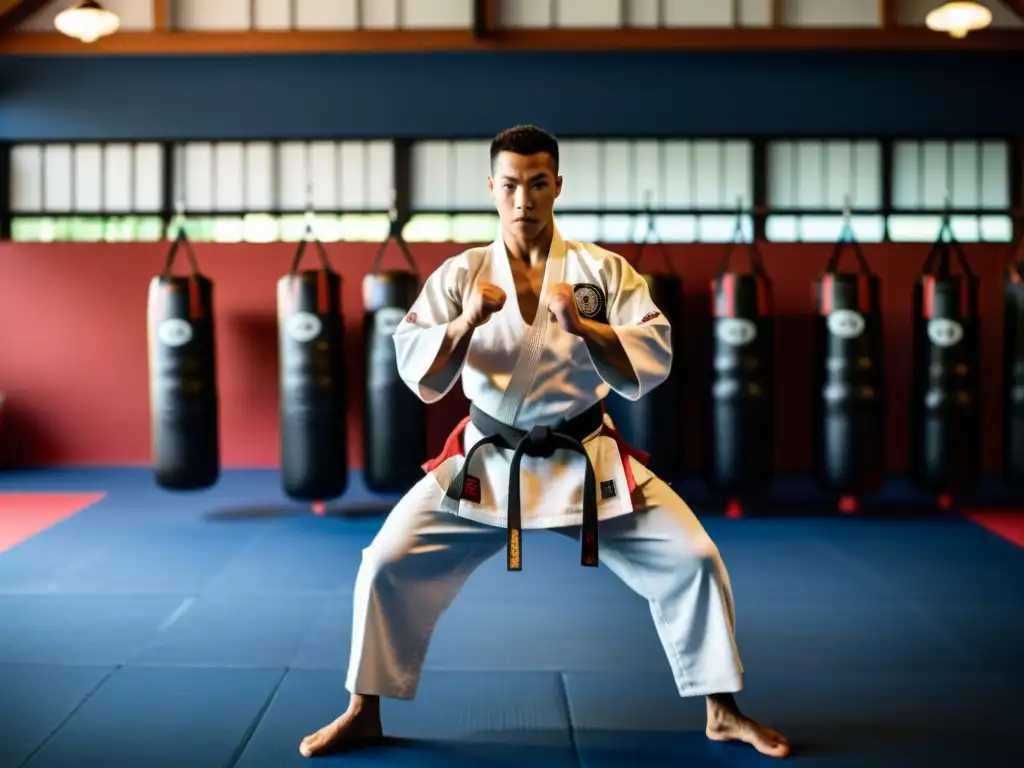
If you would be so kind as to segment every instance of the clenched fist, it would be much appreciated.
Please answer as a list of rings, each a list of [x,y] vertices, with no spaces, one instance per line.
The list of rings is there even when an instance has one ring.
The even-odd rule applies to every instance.
[[[497,286],[486,282],[480,282],[473,291],[468,301],[464,307],[462,315],[468,327],[474,329],[488,322],[492,314],[500,310],[504,306],[507,297],[505,292]]]
[[[556,322],[562,330],[575,335],[579,335],[584,321],[579,315],[573,287],[568,282],[551,285],[547,293],[547,305],[550,319]]]

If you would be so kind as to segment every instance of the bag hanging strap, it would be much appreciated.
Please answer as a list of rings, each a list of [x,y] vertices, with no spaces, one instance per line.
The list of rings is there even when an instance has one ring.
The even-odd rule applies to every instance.
[[[193,321],[201,319],[203,314],[198,278],[202,276],[194,250],[185,230],[185,217],[180,207],[175,219],[177,231],[169,249],[160,277],[161,281],[171,278],[175,261],[180,251],[184,251],[189,265],[190,271],[188,275],[189,305],[189,316]],[[164,292],[169,291],[171,287],[164,285]]]
[[[732,258],[737,245],[744,245],[749,261],[752,274],[760,278],[768,279],[763,264],[762,256],[755,237],[748,240],[744,239],[743,225],[743,215],[742,200],[737,200],[737,206],[736,221],[731,240],[726,246],[719,268],[717,276],[720,280],[730,269]]]
[[[852,210],[848,200],[844,207],[844,223],[839,237],[835,243],[824,270],[825,274],[836,274],[845,250],[851,250],[858,264],[859,272],[862,276],[872,276],[873,273],[854,234],[852,226]]]
[[[315,233],[313,214],[307,214],[307,220],[303,235],[297,247],[288,275],[293,279],[298,272],[300,264],[308,244],[312,242],[320,262],[320,270],[328,273],[333,272],[325,248]]]
[[[954,236],[950,223],[950,214],[948,208],[944,214],[941,227],[922,268],[921,275],[937,278],[947,278],[952,274],[950,268],[950,254],[956,259],[963,275],[973,282],[977,278],[971,268],[961,245]]]
[[[200,269],[191,243],[187,236],[183,223],[181,223],[168,251],[164,266],[161,274],[161,278],[166,278],[171,276],[174,263],[180,250],[184,250],[187,259],[191,270],[190,275],[197,276],[202,274]]]
[[[389,236],[379,245],[370,269],[370,274],[376,274],[380,268],[381,262],[389,244],[393,241],[397,244],[399,250],[411,272],[419,278],[420,274],[417,266],[409,248],[403,236],[404,222],[399,221],[397,209],[395,202],[395,193],[392,193],[392,204],[389,210]]]
[[[1006,274],[1006,279],[1013,283],[1018,284],[1024,282],[1024,272],[1021,271],[1024,266],[1024,216],[1021,216],[1017,227],[1018,233],[1012,242],[1008,250],[1005,266]]]
[[[316,235],[314,225],[315,217],[311,210],[307,210],[306,217],[306,224],[302,238],[299,243],[292,261],[288,275],[289,281],[289,289],[292,301],[295,302],[298,283],[294,281],[298,273],[300,264],[308,244],[312,243],[321,265],[317,271],[317,314],[327,314],[330,306],[329,297],[329,275],[334,273],[330,263],[328,255],[323,244]]]
[[[637,247],[634,260],[626,259],[634,269],[640,272],[640,265],[647,245],[655,245],[661,254],[662,260],[670,274],[678,276],[678,271],[669,257],[664,243],[658,234],[655,224],[652,201],[652,194],[649,190],[646,194],[645,211],[647,225],[643,235]]]

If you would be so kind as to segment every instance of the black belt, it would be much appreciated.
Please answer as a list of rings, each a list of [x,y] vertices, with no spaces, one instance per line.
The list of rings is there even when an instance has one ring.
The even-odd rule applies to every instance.
[[[473,424],[483,436],[467,453],[463,466],[445,492],[455,501],[463,499],[468,470],[476,450],[486,444],[513,451],[509,481],[507,519],[507,568],[511,571],[521,570],[521,537],[522,527],[521,512],[520,467],[523,455],[539,458],[550,458],[557,449],[564,448],[583,455],[586,464],[585,481],[583,492],[583,520],[581,530],[582,566],[598,567],[598,511],[595,473],[582,441],[603,426],[603,409],[600,402],[574,418],[561,421],[553,426],[536,426],[527,431],[509,426],[471,405],[470,413]]]

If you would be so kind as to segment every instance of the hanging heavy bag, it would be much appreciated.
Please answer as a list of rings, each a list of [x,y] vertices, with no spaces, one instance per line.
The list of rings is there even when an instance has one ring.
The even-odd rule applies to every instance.
[[[344,344],[344,325],[341,310],[341,278],[331,268],[323,245],[313,237],[313,245],[321,263],[320,269],[299,271],[298,267],[312,233],[308,230],[298,247],[289,273],[277,282],[279,349],[279,374],[282,484],[286,494],[296,500],[325,501],[342,495],[347,487],[348,436],[347,427]]]
[[[980,360],[979,283],[958,243],[953,237],[947,217],[927,258],[914,290],[914,354],[913,358],[910,449],[912,478],[921,489],[940,494],[959,494],[973,489],[980,479],[982,446],[979,368]],[[959,262],[961,274],[953,274],[950,269],[951,255]]]
[[[1004,480],[1016,487],[1024,487],[1024,235],[1022,235],[1010,250],[1005,272],[1004,295],[1005,308],[1004,321],[1003,405],[1004,409],[1003,424],[1002,468]]]
[[[616,429],[627,443],[649,454],[648,468],[668,483],[680,478],[685,450],[682,427],[683,404],[682,399],[681,353],[683,333],[682,322],[682,281],[661,243],[657,245],[668,273],[651,273],[641,271],[641,264],[647,242],[653,234],[653,226],[638,247],[634,267],[646,282],[653,302],[668,320],[672,327],[673,362],[671,371],[664,382],[639,400],[630,401],[612,391],[605,400],[606,412],[611,417]]]
[[[365,383],[363,417],[363,456],[365,485],[374,493],[403,493],[422,478],[427,448],[426,406],[399,377],[393,334],[418,296],[420,279],[416,264],[397,227],[378,250],[370,272],[363,280],[365,361]],[[408,270],[379,271],[382,258],[391,239],[395,241],[408,266]]]
[[[822,274],[813,282],[816,311],[814,359],[814,392],[812,422],[814,471],[818,482],[824,489],[846,496],[859,497],[878,491],[884,481],[886,466],[886,393],[883,362],[884,355],[880,301],[880,279],[871,270],[847,222]],[[858,272],[838,272],[843,252],[848,249],[853,253],[858,265]]]
[[[730,270],[734,247],[740,242],[741,231],[737,225],[736,237],[727,245],[717,276],[711,282],[713,324],[707,413],[704,429],[705,476],[709,486],[738,500],[765,493],[775,476],[775,358],[774,349],[773,286],[766,273],[756,242],[746,244],[751,268],[749,274]]]
[[[212,282],[200,273],[195,254],[183,230],[179,230],[168,254],[162,273],[150,281],[148,300],[148,348],[152,448],[155,482],[167,490],[195,490],[210,487],[217,482],[220,472],[219,421]],[[184,250],[192,272],[185,276],[171,274],[178,251]]]

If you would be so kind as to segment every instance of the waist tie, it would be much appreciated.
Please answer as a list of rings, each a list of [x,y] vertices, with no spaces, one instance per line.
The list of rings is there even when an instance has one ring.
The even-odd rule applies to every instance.
[[[603,408],[599,402],[576,417],[558,422],[553,426],[536,426],[527,431],[507,425],[471,405],[470,414],[472,422],[483,437],[467,452],[463,466],[446,491],[447,496],[458,502],[463,496],[469,467],[476,450],[484,445],[492,445],[502,449],[514,451],[510,468],[507,517],[507,570],[512,571],[522,570],[521,549],[522,525],[520,479],[520,468],[523,455],[539,458],[550,458],[557,449],[567,449],[583,456],[586,466],[583,493],[583,507],[581,533],[581,566],[598,567],[598,509],[595,472],[582,441],[603,426]]]

